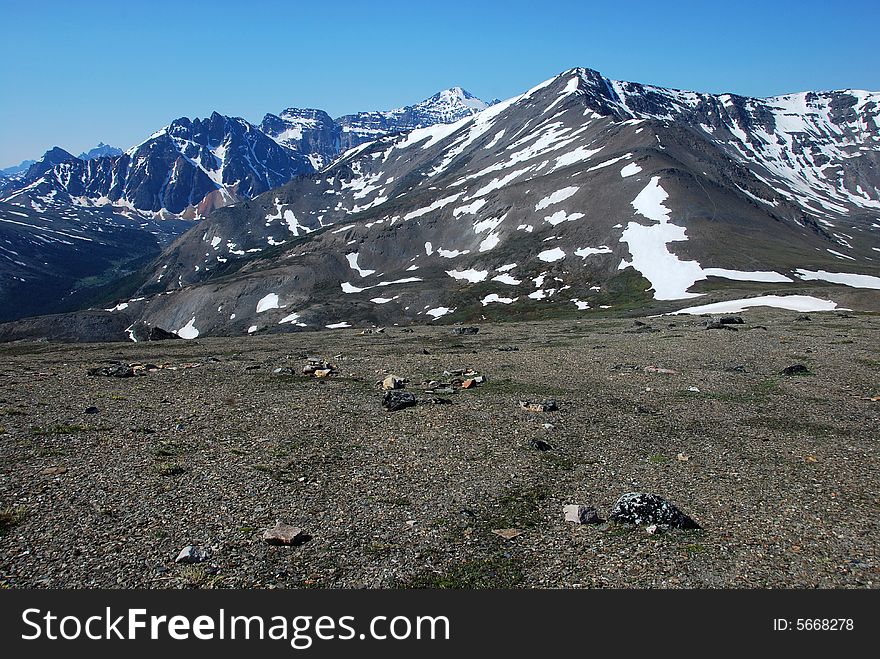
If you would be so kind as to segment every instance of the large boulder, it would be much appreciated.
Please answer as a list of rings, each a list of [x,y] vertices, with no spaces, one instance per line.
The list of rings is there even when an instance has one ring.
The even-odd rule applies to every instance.
[[[692,519],[667,500],[657,495],[637,492],[631,492],[623,495],[618,499],[609,516],[610,520],[620,522],[642,525],[654,525],[667,528],[686,529],[697,529],[701,527]]]

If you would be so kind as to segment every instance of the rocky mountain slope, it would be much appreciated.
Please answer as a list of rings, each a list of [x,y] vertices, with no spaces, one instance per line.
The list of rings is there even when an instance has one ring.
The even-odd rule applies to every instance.
[[[693,93],[609,80],[589,69],[572,69],[510,99],[457,122],[379,138],[355,148],[320,173],[307,174],[251,200],[217,210],[167,249],[126,311],[127,318],[173,330],[186,337],[356,325],[407,323],[637,311],[659,312],[757,293],[791,296],[773,304],[808,310],[844,306],[879,309],[880,141],[877,93],[846,91],[797,94],[768,99]]]
[[[877,307],[880,206],[878,95],[861,92],[808,93],[764,100],[683,92],[612,81],[589,69],[574,69],[462,121],[383,138],[355,149],[322,173],[301,177],[254,200],[218,210],[167,250],[139,294],[146,297],[131,316],[188,335],[288,330],[292,328],[469,320],[487,317],[536,317],[634,309],[664,311],[691,305],[706,292],[723,287],[742,297],[758,292],[801,293],[785,303],[810,309],[855,304]]]
[[[8,321],[28,316],[74,310],[103,299],[112,300],[136,289],[127,280],[156,257],[172,238],[188,228],[190,223],[179,220],[153,221],[132,214],[124,215],[107,208],[86,209],[48,202],[34,208],[0,202],[0,301],[0,321]]]

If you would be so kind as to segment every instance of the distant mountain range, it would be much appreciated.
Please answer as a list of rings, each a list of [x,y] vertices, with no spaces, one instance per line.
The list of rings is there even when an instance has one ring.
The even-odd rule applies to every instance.
[[[314,173],[351,145],[358,145],[378,134],[386,134],[469,116],[487,105],[461,89],[452,89],[413,106],[385,112],[364,112],[334,121],[324,111],[287,109],[280,116],[266,115],[261,129],[244,120],[214,113],[207,119],[178,119],[126,152],[102,143],[78,157],[56,146],[36,161],[25,161],[0,179],[0,239],[6,238],[6,249],[0,249],[0,301],[17,303],[0,305],[0,321],[70,308],[112,293],[111,279],[129,276],[145,256],[157,256],[162,246],[215,208],[249,198],[282,185],[298,175]],[[86,231],[72,240],[47,235],[48,227],[63,225],[62,231],[72,231],[78,222]],[[43,252],[47,239],[54,245],[50,255]],[[140,230],[144,235],[131,237]]]
[[[376,137],[458,120],[484,109],[488,105],[462,89],[454,87],[417,104],[390,111],[364,112],[333,120],[322,110],[289,108],[278,115],[267,114],[258,128],[245,120],[213,113],[208,119],[179,118],[127,152],[102,144],[77,158],[57,146],[12,179],[0,182],[0,201],[28,204],[28,200],[52,199],[83,206],[111,205],[162,216],[171,214],[198,219],[212,209],[256,195],[283,184],[299,174],[316,172],[342,153]]]
[[[317,111],[290,110],[266,118],[260,128],[218,115],[200,123],[181,120],[120,157],[141,163],[142,181],[156,169],[167,172],[159,195],[151,191],[140,203],[157,202],[165,214],[198,197],[168,192],[180,178],[191,176],[180,191],[193,190],[200,171],[222,192],[254,198],[217,206],[152,261],[105,291],[108,304],[83,316],[29,320],[3,327],[0,338],[137,339],[133,328],[160,327],[186,338],[345,327],[512,318],[584,317],[594,314],[654,314],[687,309],[692,313],[762,304],[809,311],[842,308],[880,310],[880,93],[851,90],[800,93],[764,99],[681,91],[608,79],[592,69],[570,69],[516,97],[479,109],[475,100],[452,89],[428,101],[462,107],[462,119],[384,135],[347,150],[323,167],[347,134],[359,139],[393,121],[416,123],[431,115],[421,110],[364,114],[358,122],[333,120]],[[73,183],[75,164],[54,152],[28,169],[37,179],[11,197],[7,208],[84,198]],[[268,170],[272,148],[298,155],[302,171],[283,184],[247,173]],[[227,166],[242,159],[249,164],[223,178]]]

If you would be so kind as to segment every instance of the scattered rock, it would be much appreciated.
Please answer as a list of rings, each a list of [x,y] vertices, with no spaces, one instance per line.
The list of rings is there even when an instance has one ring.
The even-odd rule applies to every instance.
[[[542,402],[522,401],[519,402],[520,408],[532,412],[549,412],[558,410],[557,402],[553,399],[548,399]]]
[[[304,533],[302,529],[298,527],[278,521],[273,528],[265,530],[263,534],[263,540],[268,544],[289,546],[302,544],[310,539],[310,536]]]
[[[479,327],[452,327],[452,333],[456,335],[476,335],[479,331]]]
[[[673,369],[654,366],[650,365],[643,368],[643,370],[650,373],[667,374],[674,375],[679,372]]]
[[[708,330],[723,329],[735,331],[738,329],[732,326],[732,323],[724,323],[722,319],[713,319],[706,320],[705,325],[705,329]]]
[[[84,413],[87,414],[95,414],[99,413],[100,410],[96,407],[95,406],[91,406],[86,408],[85,407]]]
[[[738,316],[726,316],[720,318],[719,321],[722,325],[735,325],[744,324],[743,318]]]
[[[336,371],[336,367],[330,363],[316,358],[309,358],[306,363],[301,372],[306,375],[311,375],[315,377],[326,377],[335,372]]]
[[[564,505],[563,510],[566,521],[578,524],[598,524],[603,522],[595,508],[583,505],[575,504]]]
[[[467,379],[462,382],[461,387],[461,388],[465,389],[469,389],[476,386],[476,381],[473,379]]]
[[[513,346],[507,345],[509,346],[500,346],[496,349],[501,352],[508,352],[519,351],[519,347]]]
[[[190,545],[183,548],[175,560],[175,563],[184,564],[194,564],[203,562],[207,560],[211,557],[211,553],[209,551],[193,545]]]
[[[696,522],[664,498],[653,494],[635,492],[631,492],[623,495],[619,498],[611,512],[609,518],[614,521],[643,525],[656,525],[664,527],[682,529],[696,529],[700,528]]]
[[[89,376],[117,377],[121,378],[132,377],[136,375],[135,369],[129,365],[120,363],[116,363],[108,366],[90,368],[87,372]]]
[[[653,524],[646,527],[646,532],[653,535],[655,534],[659,534],[661,531],[661,527],[655,524]]]
[[[689,460],[689,456],[683,452],[679,452],[676,457],[677,460],[681,462],[685,462]]]
[[[52,476],[62,475],[68,472],[68,468],[61,466],[51,466],[53,467],[48,467],[41,470],[41,475]]]
[[[799,322],[811,321],[811,317],[808,315],[804,314],[797,317],[795,320]]]
[[[724,371],[734,373],[745,373],[747,368],[743,365],[734,365],[732,366],[725,367]]]
[[[415,396],[411,393],[398,390],[386,391],[383,397],[382,404],[385,409],[389,411],[396,411],[416,405],[417,402]]]
[[[280,375],[297,375],[297,371],[292,367],[278,367],[273,370],[273,374]]]
[[[545,441],[538,439],[532,439],[529,443],[530,447],[536,450],[541,451],[548,451],[553,449],[552,445]]]
[[[694,386],[690,386],[689,388],[688,386],[688,392],[695,393],[700,393],[700,389],[698,387]]]
[[[801,364],[794,364],[783,369],[782,374],[784,376],[791,376],[806,375],[811,374],[809,370],[805,365]]]

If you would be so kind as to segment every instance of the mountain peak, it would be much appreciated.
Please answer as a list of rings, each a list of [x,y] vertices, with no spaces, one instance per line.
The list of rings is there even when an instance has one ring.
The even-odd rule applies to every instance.
[[[77,159],[74,155],[57,146],[55,146],[45,152],[38,162],[42,163],[59,164],[68,160]]]
[[[91,160],[102,157],[113,157],[122,155],[123,151],[122,149],[106,144],[100,141],[97,145],[89,150],[81,153],[78,158],[82,160]]]

